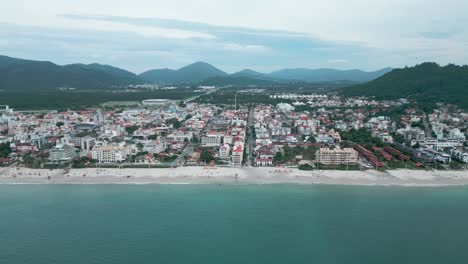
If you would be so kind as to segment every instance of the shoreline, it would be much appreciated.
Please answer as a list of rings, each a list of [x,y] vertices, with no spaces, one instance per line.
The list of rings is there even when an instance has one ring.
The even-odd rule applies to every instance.
[[[357,171],[325,170],[321,171],[302,171],[297,169],[285,168],[261,167],[249,168],[197,167],[123,169],[96,168],[72,169],[68,172],[61,169],[52,170],[44,169],[33,169],[9,167],[0,169],[0,184],[224,184],[305,184],[373,186],[402,186],[427,187],[460,186],[468,185],[468,171],[427,171],[400,169],[396,170],[389,170],[384,172],[375,170]]]

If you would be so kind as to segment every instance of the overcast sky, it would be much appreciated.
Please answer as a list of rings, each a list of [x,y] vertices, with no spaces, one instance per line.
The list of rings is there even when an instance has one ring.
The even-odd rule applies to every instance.
[[[266,0],[173,0],[169,1],[147,0],[122,1],[118,0],[0,0],[2,11],[0,18],[0,54],[35,60],[49,60],[58,64],[98,62],[124,68],[137,73],[154,68],[179,68],[195,61],[205,61],[231,73],[246,68],[262,71],[301,67],[375,70],[385,67],[398,67],[414,65],[426,61],[445,63],[468,64],[468,0],[290,0],[286,1]]]

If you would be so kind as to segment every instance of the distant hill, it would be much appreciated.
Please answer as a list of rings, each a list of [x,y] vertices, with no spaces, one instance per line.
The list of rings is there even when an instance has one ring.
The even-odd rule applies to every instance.
[[[150,70],[140,74],[139,76],[143,79],[149,82],[158,83],[169,83],[173,84],[182,83],[197,83],[209,78],[221,76],[227,76],[228,74],[207,63],[201,62],[197,62],[176,70],[166,69]]]
[[[311,82],[329,82],[347,80],[345,81],[361,82],[365,82],[370,81],[383,75],[391,71],[391,68],[385,68],[377,71],[369,72],[364,71],[360,70],[347,70],[325,69],[314,69],[299,68],[295,69],[285,69],[273,72],[268,75],[273,78],[291,80]]]
[[[250,85],[255,86],[269,86],[273,85],[278,84],[278,82],[270,80],[260,78],[241,76],[234,76],[231,75],[227,76],[222,76],[214,77],[206,79],[199,83],[202,85],[219,86],[225,86],[230,85],[239,86],[243,85],[248,86]]]
[[[343,71],[330,69],[320,69],[316,70],[306,69],[287,69],[270,73],[262,73],[247,69],[231,74],[225,72],[207,63],[197,62],[176,70],[166,69],[149,70],[139,75],[116,67],[94,63],[90,64],[73,64],[61,66],[48,61],[38,61],[19,59],[0,55],[0,90],[19,90],[68,88],[87,89],[103,89],[121,87],[132,84],[152,83],[171,84],[179,84],[244,85],[269,85],[273,83],[281,84],[311,82],[315,83],[346,82],[365,82],[378,77],[390,70],[384,69],[374,72],[366,72],[358,70]]]
[[[242,82],[250,80],[251,82],[258,83],[256,80],[282,83],[297,82],[334,82],[338,81],[365,82],[375,79],[392,70],[388,68],[372,72],[367,72],[359,70],[344,70],[346,71],[331,69],[286,69],[269,73],[264,73],[258,72],[248,69],[243,70],[229,75],[211,65],[206,63],[198,62],[177,70],[164,69],[150,70],[139,75],[148,82],[159,83],[169,83],[173,84],[182,83],[196,83],[200,82],[213,81],[212,77],[226,77],[226,79],[216,78],[216,83],[227,83],[231,81]],[[245,79],[238,79],[241,77]]]
[[[126,71],[111,66],[95,64],[86,65],[84,64],[74,64],[62,66],[46,61],[37,61],[20,59],[4,56],[0,56],[0,90],[20,90],[43,89],[55,89],[63,87],[83,89],[98,89],[133,84],[139,84],[145,82],[136,75]]]
[[[464,108],[468,108],[468,66],[458,66],[452,64],[442,67],[435,63],[426,62],[411,68],[395,69],[371,82],[350,87],[344,88],[339,92],[346,96],[374,96],[378,99],[410,98],[420,102],[444,102],[457,104]]]
[[[266,74],[258,72],[249,69],[245,69],[243,70],[229,75],[232,77],[241,77],[258,78],[271,78],[267,75],[269,74]]]
[[[69,66],[77,66],[82,67],[87,69],[98,70],[103,71],[117,78],[120,78],[125,80],[129,82],[130,83],[141,83],[143,80],[137,75],[133,73],[126,70],[115,67],[108,65],[106,65],[95,63],[91,64],[76,64],[66,65]]]

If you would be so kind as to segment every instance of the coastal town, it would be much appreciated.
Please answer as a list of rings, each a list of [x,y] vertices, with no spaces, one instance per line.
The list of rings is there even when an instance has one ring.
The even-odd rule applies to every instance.
[[[381,170],[402,169],[443,170],[464,170],[468,161],[467,140],[468,114],[453,106],[441,105],[429,113],[410,107],[408,100],[378,101],[367,98],[343,98],[327,94],[311,94],[279,93],[268,96],[280,102],[276,104],[261,103],[257,104],[250,103],[227,105],[200,103],[193,99],[187,100],[148,99],[141,102],[139,106],[125,107],[107,107],[36,112],[16,111],[8,106],[2,106],[0,124],[1,167],[13,166],[40,169],[106,168],[171,168],[185,166],[218,167],[257,167],[294,168],[305,171],[318,170]]]

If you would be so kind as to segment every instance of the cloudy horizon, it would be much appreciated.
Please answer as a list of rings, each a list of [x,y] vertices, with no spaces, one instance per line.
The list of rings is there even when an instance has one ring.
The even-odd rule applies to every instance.
[[[230,73],[247,68],[262,72],[269,72],[284,68],[315,68],[358,69],[372,71],[387,67],[397,68],[432,61],[444,65],[449,63],[464,64],[468,61],[468,33],[464,26],[468,20],[464,13],[468,8],[468,2],[459,0],[410,1],[396,0],[353,0],[342,3],[338,0],[318,1],[292,0],[287,2],[255,1],[216,1],[212,0],[192,1],[183,0],[173,1],[92,1],[88,0],[70,1],[49,0],[39,1],[18,0],[1,3],[4,11],[0,20],[0,54],[20,58],[51,61],[58,64],[81,63],[95,63],[108,64],[138,73],[155,68],[179,68],[197,61],[204,61]]]

